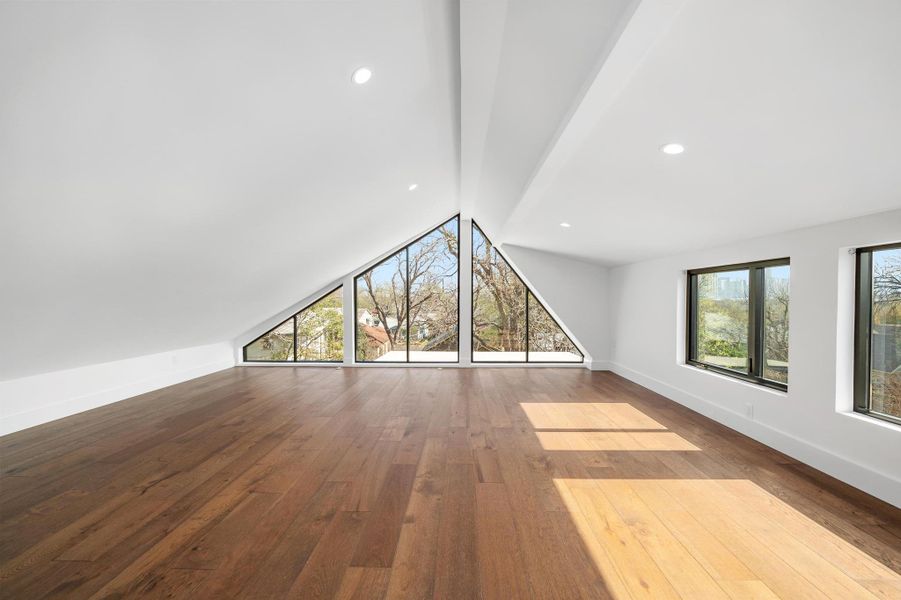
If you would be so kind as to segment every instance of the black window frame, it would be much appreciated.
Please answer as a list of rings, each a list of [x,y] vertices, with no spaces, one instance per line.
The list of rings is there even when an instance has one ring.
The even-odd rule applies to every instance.
[[[460,364],[460,282],[461,240],[461,220],[459,212],[425,232],[401,248],[394,250],[383,256],[381,260],[358,272],[353,278],[353,364],[380,364],[384,365],[398,364],[433,365]],[[439,229],[454,220],[457,221],[458,250],[457,265],[457,285],[456,289],[457,299],[457,361],[410,361],[410,335],[409,312],[410,293],[409,276],[409,248]],[[366,273],[375,269],[401,252],[404,252],[406,265],[405,290],[407,309],[406,319],[407,323],[405,353],[406,351],[406,360],[400,361],[359,360],[357,355],[358,331],[357,303],[358,295],[358,281]]]
[[[765,387],[787,392],[788,384],[767,379],[762,376],[764,362],[763,321],[765,302],[765,269],[769,267],[790,266],[790,257],[781,258],[687,270],[686,337],[686,364],[699,368]],[[747,373],[742,373],[719,366],[697,360],[697,275],[741,270],[747,270],[749,286],[748,341],[749,368]]]
[[[538,298],[533,291],[524,281],[508,260],[503,256],[484,231],[476,222],[472,219],[470,239],[470,256],[471,296],[470,307],[471,311],[470,325],[471,341],[470,346],[471,360],[472,364],[505,364],[509,365],[532,364],[568,364],[573,365],[584,364],[585,357],[582,351],[547,308]],[[473,245],[474,245],[472,233],[477,228],[481,235],[515,276],[522,285],[525,292],[524,310],[525,314],[525,328],[524,337],[525,361],[475,360],[475,272],[472,266],[474,259]],[[580,361],[537,361],[529,359],[530,334],[529,325],[529,300],[531,296],[554,322],[580,356]]]
[[[243,346],[242,351],[242,363],[257,364],[342,364],[344,360],[319,360],[315,361],[309,360],[297,360],[297,317],[303,312],[337,291],[343,289],[343,283],[338,285],[309,303],[286,319],[282,320],[276,325]],[[265,337],[280,326],[288,321],[292,321],[293,329],[293,352],[294,358],[291,360],[248,360],[247,355],[248,347]],[[342,298],[342,313],[344,311]]]
[[[891,243],[857,248],[855,252],[855,299],[854,324],[853,408],[855,412],[901,426],[901,418],[869,409],[872,403],[870,397],[872,322],[872,257],[874,252],[886,250],[901,249],[901,242]]]

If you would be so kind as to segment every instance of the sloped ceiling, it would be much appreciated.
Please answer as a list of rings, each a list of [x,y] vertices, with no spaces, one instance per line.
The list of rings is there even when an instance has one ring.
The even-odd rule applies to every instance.
[[[459,7],[454,1],[363,0],[328,2],[132,2],[0,3],[0,272],[0,379],[230,339],[457,209],[459,158]],[[365,87],[351,84],[351,71],[364,64],[375,74]]]
[[[901,4],[891,0],[845,2],[717,0],[304,0],[293,2],[0,2],[0,369],[1,379],[231,339],[456,211],[477,219],[493,240],[611,265],[901,206],[900,111]],[[374,70],[372,82],[352,85],[349,74],[361,64]],[[686,154],[667,158],[657,148],[670,140],[685,143]]]
[[[501,240],[615,265],[786,231],[901,207],[901,76],[901,2],[890,0],[834,1],[802,0],[791,1],[645,0],[640,4],[569,121],[507,216]],[[681,156],[666,156],[658,148],[675,140],[687,148]],[[559,222],[571,222],[571,229],[560,229]]]
[[[633,0],[556,0],[461,0],[462,148],[461,198],[464,215],[476,213],[480,222],[491,231],[499,231],[518,202],[535,169],[554,142],[561,126],[565,123],[625,26],[637,3]]]

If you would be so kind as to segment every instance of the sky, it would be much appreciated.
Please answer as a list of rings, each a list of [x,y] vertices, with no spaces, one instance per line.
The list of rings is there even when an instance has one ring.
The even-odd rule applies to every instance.
[[[389,257],[382,263],[372,269],[372,281],[375,286],[389,283],[399,268],[405,270],[404,255],[404,249]],[[433,270],[440,272],[448,271],[447,285],[456,282],[455,258],[446,253],[433,264]],[[411,255],[415,254],[419,246],[428,243],[441,235],[437,228],[409,247]],[[458,221],[456,216],[441,226],[447,227],[459,240]],[[399,266],[397,257],[401,257]],[[365,285],[361,280],[361,287]]]

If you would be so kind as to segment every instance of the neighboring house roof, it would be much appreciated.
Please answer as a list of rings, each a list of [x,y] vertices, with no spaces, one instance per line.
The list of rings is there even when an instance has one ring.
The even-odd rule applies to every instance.
[[[361,328],[362,333],[366,335],[370,342],[376,345],[384,344],[389,342],[389,338],[386,332],[380,327],[375,327],[364,325]]]

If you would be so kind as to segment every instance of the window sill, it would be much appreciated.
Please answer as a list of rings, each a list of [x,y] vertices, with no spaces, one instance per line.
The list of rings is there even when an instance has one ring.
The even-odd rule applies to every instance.
[[[852,410],[853,411],[838,411],[838,414],[855,419],[856,420],[888,429],[893,431],[897,431],[901,430],[901,424],[865,413]]]
[[[746,379],[737,375],[728,374],[715,369],[706,367],[693,363],[686,362],[680,365],[695,372],[704,373],[726,381],[743,385],[749,388],[773,394],[782,397],[788,397],[788,392],[787,387],[783,388],[762,383]]]

